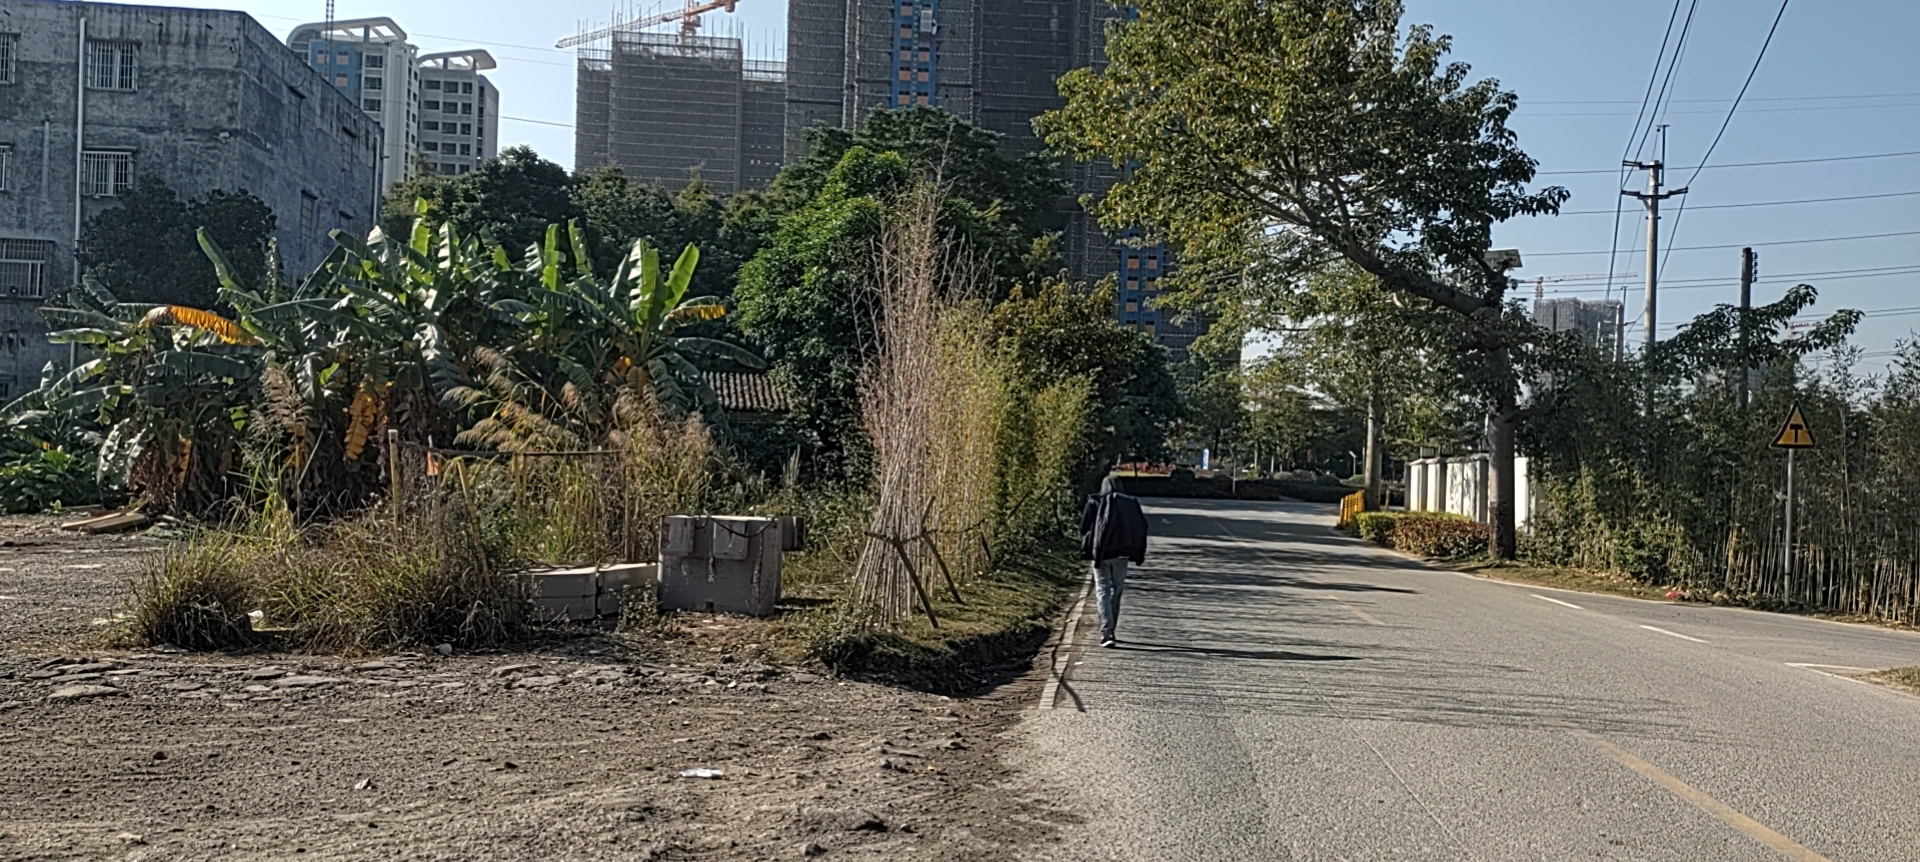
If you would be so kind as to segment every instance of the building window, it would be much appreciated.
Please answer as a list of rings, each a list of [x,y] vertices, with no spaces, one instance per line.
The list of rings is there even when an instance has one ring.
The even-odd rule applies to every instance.
[[[426,101],[422,106],[424,110],[438,110],[440,107],[440,102],[436,101]]]
[[[463,174],[470,172],[472,166],[470,165],[463,164],[459,166],[458,173]]]
[[[472,103],[461,103],[461,112],[468,115],[472,115]]]
[[[313,239],[315,231],[317,197],[309,193],[302,192],[300,211],[300,235],[304,238]]]
[[[439,131],[439,121],[426,121],[422,124],[425,131]]]
[[[84,151],[82,161],[84,194],[98,196],[118,196],[129,192],[133,185],[134,158],[132,153],[121,151]]]
[[[460,154],[464,156],[471,155],[471,145],[463,142],[460,146]]]
[[[0,239],[0,297],[28,299],[43,299],[46,294],[45,286],[46,266],[52,255],[54,243],[34,240]]]
[[[368,55],[364,57],[363,64],[366,69],[379,69],[384,68],[384,57],[377,55]]]
[[[0,33],[0,84],[10,84],[15,83],[15,63],[16,51],[19,35],[8,33]]]
[[[0,191],[9,191],[13,190],[11,178],[11,166],[12,144],[0,144]]]
[[[429,152],[439,152],[439,143],[428,141],[430,142],[425,142],[421,145],[423,150]]]
[[[336,75],[333,82],[337,88],[345,88],[349,86],[350,80],[347,75]]]
[[[382,100],[376,99],[367,99],[362,103],[365,111],[377,113],[383,111],[383,104]]]
[[[135,42],[94,40],[88,42],[87,85],[92,89],[131,91],[135,89],[135,75],[138,46]]]
[[[470,82],[463,82],[461,86],[461,92],[464,94],[473,94],[473,84]]]
[[[467,123],[462,123],[460,134],[467,135],[472,133],[472,125]]]
[[[363,79],[364,89],[373,90],[379,90],[383,89],[383,78],[367,77]]]
[[[440,90],[442,87],[441,81],[436,79],[430,79],[425,82],[425,89],[430,90]]]

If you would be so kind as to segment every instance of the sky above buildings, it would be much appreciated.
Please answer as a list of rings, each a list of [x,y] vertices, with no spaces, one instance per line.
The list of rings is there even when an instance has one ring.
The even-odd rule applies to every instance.
[[[1738,246],[1752,244],[1762,257],[1756,301],[1771,300],[1794,283],[1809,282],[1820,290],[1819,311],[1854,307],[1868,312],[1856,340],[1868,353],[1866,367],[1882,367],[1894,343],[1920,329],[1920,155],[1742,167],[1746,163],[1853,157],[1920,151],[1920,55],[1910,45],[1920,28],[1920,4],[1905,0],[1794,0],[1751,87],[1704,171],[1693,172],[1720,128],[1780,7],[1772,0],[1683,0],[1695,15],[1664,113],[1671,186],[1689,185],[1685,214],[1663,213],[1663,245],[1674,249],[1662,267],[1659,316],[1663,338],[1695,314],[1737,299]],[[1619,168],[1675,5],[1671,0],[1407,0],[1409,23],[1426,23],[1454,37],[1454,57],[1519,94],[1522,108],[1513,123],[1525,148],[1541,163],[1541,182],[1564,185],[1574,194],[1563,215],[1511,223],[1498,229],[1498,244],[1523,251],[1522,279],[1590,276],[1540,285],[1549,297],[1620,298],[1626,286],[1630,342],[1639,343],[1645,225],[1637,201],[1627,200],[1615,232]],[[526,143],[562,165],[572,163],[573,52],[553,49],[554,41],[610,18],[680,5],[482,0],[340,1],[337,18],[393,16],[424,52],[486,46],[501,63],[489,76],[502,91],[502,145]],[[707,34],[745,36],[750,56],[774,59],[784,53],[784,0],[741,0],[736,13],[707,15]],[[324,18],[323,0],[249,0],[188,4],[248,11],[283,38],[295,25]],[[1616,247],[1614,287],[1608,291],[1609,249]],[[1626,185],[1643,190],[1645,174],[1632,174]]]

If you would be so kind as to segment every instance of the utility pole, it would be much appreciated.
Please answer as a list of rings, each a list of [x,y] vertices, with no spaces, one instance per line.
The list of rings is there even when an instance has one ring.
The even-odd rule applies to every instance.
[[[1739,304],[1739,344],[1741,359],[1739,374],[1739,407],[1744,415],[1750,406],[1750,383],[1751,373],[1747,355],[1750,348],[1748,316],[1751,308],[1751,292],[1753,284],[1757,277],[1757,257],[1751,247],[1742,249],[1741,258]]]
[[[1622,194],[1641,200],[1647,209],[1648,232],[1644,306],[1645,344],[1649,352],[1657,340],[1657,286],[1659,263],[1658,245],[1659,237],[1659,201],[1687,193],[1686,188],[1662,192],[1663,160],[1657,159],[1649,162],[1623,161],[1624,166],[1649,172],[1648,192],[1643,193],[1622,189]],[[1661,136],[1661,149],[1664,157],[1666,124],[1658,126]]]

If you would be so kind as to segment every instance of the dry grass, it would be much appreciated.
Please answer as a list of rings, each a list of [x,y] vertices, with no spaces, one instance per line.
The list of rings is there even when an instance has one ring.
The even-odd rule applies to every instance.
[[[1864,679],[1916,695],[1920,697],[1920,667],[1908,667],[1906,668],[1897,668],[1864,675]]]

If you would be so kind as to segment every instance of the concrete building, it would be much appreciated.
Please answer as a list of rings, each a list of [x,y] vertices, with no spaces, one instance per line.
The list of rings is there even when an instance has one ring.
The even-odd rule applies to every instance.
[[[411,178],[421,169],[449,175],[469,172],[498,151],[499,93],[482,73],[498,67],[488,50],[475,49],[420,55],[404,30],[392,18],[380,17],[300,25],[289,36],[288,45],[382,126],[382,189]]]
[[[498,145],[499,93],[481,72],[498,67],[493,58],[485,49],[428,54],[419,59],[419,77],[422,95],[418,137],[421,161],[442,174],[466,174],[496,153]]]
[[[329,27],[325,22],[300,25],[290,34],[287,45],[381,126],[382,133],[381,188],[412,177],[417,159],[420,92],[416,47],[407,42],[407,33],[389,17],[336,21]]]
[[[641,180],[683,185],[694,171],[716,192],[725,193],[761,188],[779,172],[784,146],[786,76],[784,64],[746,61],[741,39],[652,32],[614,32],[608,42],[579,48],[578,67],[575,164],[577,171],[610,164]]]
[[[184,197],[201,197],[211,190],[247,191],[263,200],[278,216],[277,239],[289,272],[302,273],[319,264],[332,245],[326,234],[334,228],[366,231],[378,215],[379,126],[262,26],[244,13],[42,0],[0,0],[0,400],[35,386],[46,362],[64,362],[68,352],[45,341],[46,324],[34,311],[48,297],[77,282],[74,251],[83,220],[114,206],[139,175],[156,175]]]
[[[1623,323],[1623,304],[1617,300],[1593,301],[1570,298],[1551,299],[1537,298],[1532,309],[1532,319],[1538,325],[1550,331],[1574,333],[1589,346],[1611,350],[1619,349]]]
[[[939,107],[997,134],[1016,152],[1031,152],[1043,146],[1031,124],[1036,117],[1063,104],[1055,82],[1071,69],[1104,65],[1107,22],[1128,13],[1104,0],[1065,0],[1043,3],[1032,0],[789,0],[786,150],[789,162],[804,155],[807,129],[823,124],[851,129],[873,110],[919,104]],[[1139,245],[1135,233],[1110,238],[1078,203],[1080,195],[1099,195],[1122,176],[1112,165],[1070,164],[1065,167],[1074,194],[1061,202],[1058,225],[1068,271],[1076,278],[1094,282],[1113,274],[1118,286],[1115,315],[1124,324],[1151,332],[1179,361],[1205,325],[1171,323],[1155,306],[1161,278],[1171,261],[1163,248]]]

